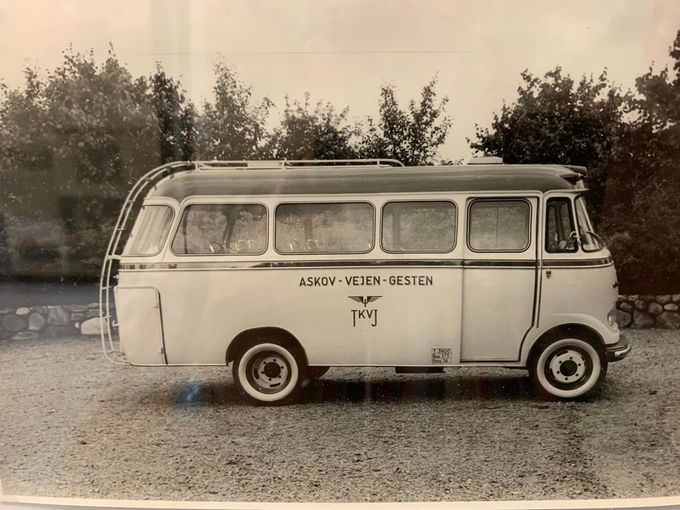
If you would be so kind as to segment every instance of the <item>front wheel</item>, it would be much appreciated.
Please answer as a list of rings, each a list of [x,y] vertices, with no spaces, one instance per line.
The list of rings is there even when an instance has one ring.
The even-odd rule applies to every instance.
[[[577,399],[595,391],[599,386],[607,373],[607,361],[591,343],[579,338],[560,338],[550,341],[544,342],[538,346],[532,358],[529,368],[532,381],[543,396],[568,400]]]
[[[247,349],[234,360],[233,369],[233,376],[240,386],[245,396],[256,403],[268,405],[281,405],[293,401],[299,392],[305,371],[304,363],[294,351],[286,346],[273,342],[267,342],[257,344]]]

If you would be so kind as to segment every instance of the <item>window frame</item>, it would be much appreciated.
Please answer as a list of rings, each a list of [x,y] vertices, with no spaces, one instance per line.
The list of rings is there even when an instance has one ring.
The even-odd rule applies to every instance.
[[[213,201],[207,202],[201,201],[199,202],[188,202],[183,204],[179,211],[177,225],[173,232],[172,238],[169,244],[169,250],[173,256],[182,257],[248,257],[258,257],[264,255],[269,249],[270,225],[269,227],[270,209],[264,202],[219,202]],[[265,226],[265,244],[263,250],[257,253],[180,253],[174,251],[173,246],[182,224],[183,219],[186,212],[191,206],[246,206],[249,205],[264,206],[266,217]]]
[[[453,252],[456,248],[458,244],[459,214],[458,204],[454,200],[444,198],[438,199],[427,199],[418,198],[418,199],[389,200],[383,203],[380,213],[380,247],[383,252],[396,255],[407,254],[447,254]],[[399,250],[388,250],[384,244],[384,229],[385,207],[394,203],[398,204],[403,203],[449,203],[453,205],[453,210],[455,214],[454,218],[455,222],[453,234],[453,244],[451,248],[446,250],[428,250],[430,251],[420,250],[407,251]]]
[[[483,198],[474,198],[469,200],[466,210],[466,233],[465,233],[467,249],[475,253],[512,253],[514,254],[527,252],[532,244],[531,228],[533,216],[533,211],[531,202],[525,198],[513,197],[485,197]],[[480,202],[520,202],[526,204],[528,208],[528,220],[526,229],[527,237],[527,241],[524,247],[520,249],[504,249],[482,250],[476,249],[471,246],[470,239],[471,228],[470,228],[472,216],[471,211],[473,206]]]
[[[555,200],[564,200],[568,202],[568,214],[573,228],[572,232],[577,232],[578,226],[577,220],[575,216],[575,205],[572,197],[566,196],[549,196],[545,201],[545,217],[544,246],[543,248],[546,253],[554,255],[555,254],[574,254],[579,252],[580,248],[578,240],[574,240],[574,245],[575,249],[571,250],[555,251],[549,249],[548,246],[549,240],[548,233],[549,223],[548,216],[550,209],[550,201]]]
[[[371,202],[366,200],[336,201],[284,201],[277,203],[274,209],[273,222],[273,248],[276,253],[283,256],[300,255],[312,256],[325,255],[334,255],[338,256],[349,255],[364,255],[373,251],[376,246],[376,231],[377,219],[376,206]],[[299,251],[293,252],[280,252],[277,245],[277,216],[279,207],[287,205],[339,205],[362,204],[370,205],[372,212],[371,239],[371,244],[370,248],[364,251],[328,251],[306,252]]]
[[[138,221],[143,210],[148,207],[165,207],[171,210],[171,214],[167,229],[164,235],[160,241],[158,250],[152,254],[135,254],[127,251],[127,244],[133,241],[133,237],[139,234],[138,228],[142,226],[135,224],[127,241],[124,247],[122,256],[131,258],[142,257],[156,257],[163,252],[171,232],[173,232],[173,225],[175,220],[176,210],[170,204],[164,203],[150,203],[148,204],[143,204],[137,217],[136,223]]]

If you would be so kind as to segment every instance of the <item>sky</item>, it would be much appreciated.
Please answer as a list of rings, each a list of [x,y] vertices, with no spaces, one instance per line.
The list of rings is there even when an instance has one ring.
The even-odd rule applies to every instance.
[[[610,78],[625,89],[634,87],[635,78],[646,72],[654,61],[656,70],[668,63],[668,49],[680,27],[680,0],[572,0],[567,2],[480,0],[331,0],[325,1],[195,0],[0,0],[0,80],[11,87],[22,85],[24,67],[31,65],[47,71],[60,64],[63,51],[70,45],[79,52],[93,50],[98,61],[106,58],[110,43],[133,75],[150,74],[159,61],[169,74],[180,79],[191,99],[198,103],[211,96],[214,64],[220,60],[231,66],[252,89],[256,98],[269,97],[277,106],[273,113],[275,120],[283,108],[285,95],[298,100],[309,90],[313,101],[326,100],[341,108],[349,105],[351,121],[377,115],[378,90],[383,83],[395,86],[402,103],[418,96],[423,86],[436,74],[439,94],[449,96],[447,111],[454,123],[440,155],[449,159],[468,158],[471,153],[465,137],[473,137],[476,125],[489,126],[494,111],[515,99],[522,69],[540,75],[558,65],[573,76],[599,75],[606,66]]]

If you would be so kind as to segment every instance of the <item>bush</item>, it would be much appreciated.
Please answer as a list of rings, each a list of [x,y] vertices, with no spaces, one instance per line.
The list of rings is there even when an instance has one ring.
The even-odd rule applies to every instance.
[[[601,229],[615,260],[622,293],[677,293],[680,285],[680,192],[673,186],[664,186],[658,183],[654,183],[640,188],[634,194],[632,200],[627,202],[617,201],[606,213]]]

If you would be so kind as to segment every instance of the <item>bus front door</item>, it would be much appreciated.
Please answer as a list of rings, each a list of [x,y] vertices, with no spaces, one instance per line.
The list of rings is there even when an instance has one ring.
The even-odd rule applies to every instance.
[[[523,198],[505,197],[471,199],[467,203],[467,230],[463,266],[463,302],[461,346],[461,362],[484,361],[519,361],[521,342],[534,321],[535,291],[537,272],[536,239],[537,198]]]

